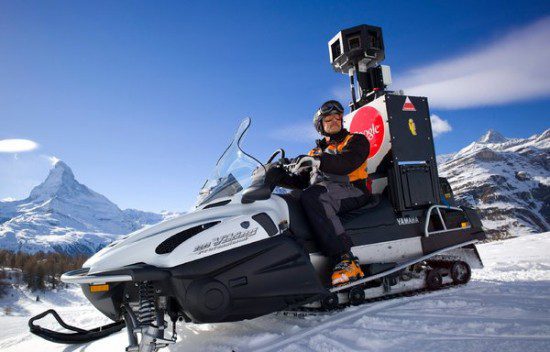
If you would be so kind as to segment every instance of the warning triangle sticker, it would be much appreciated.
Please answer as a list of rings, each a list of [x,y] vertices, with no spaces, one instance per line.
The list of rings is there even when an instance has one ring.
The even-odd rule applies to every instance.
[[[401,110],[406,111],[416,111],[416,110],[413,104],[409,98],[410,97],[406,97],[405,104],[404,102],[403,109]]]

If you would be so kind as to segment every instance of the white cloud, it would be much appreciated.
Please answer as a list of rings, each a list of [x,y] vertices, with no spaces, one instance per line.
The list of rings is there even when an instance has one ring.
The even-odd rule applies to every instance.
[[[26,152],[34,150],[39,147],[38,143],[31,140],[23,139],[5,139],[0,141],[0,153],[13,153]]]
[[[480,106],[498,105],[550,96],[550,46],[548,40],[550,36],[550,15],[522,28],[516,28],[494,41],[467,54],[438,62],[412,70],[396,81],[396,88],[405,88],[406,94],[428,96],[431,106],[444,109],[456,109]]]
[[[321,138],[320,136],[316,131],[314,127],[312,122],[310,123],[303,123],[290,125],[276,129],[270,133],[270,137],[274,139],[289,142],[299,142],[310,141]]]
[[[450,132],[452,129],[452,127],[448,121],[446,120],[441,119],[438,115],[432,114],[431,117],[431,122],[432,130],[434,138],[439,136],[444,133]]]
[[[48,159],[51,163],[52,166],[55,166],[60,160],[60,159],[54,156],[49,156]]]

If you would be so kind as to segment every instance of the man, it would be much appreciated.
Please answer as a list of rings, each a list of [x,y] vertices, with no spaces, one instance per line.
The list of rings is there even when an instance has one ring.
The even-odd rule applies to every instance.
[[[315,128],[324,138],[317,141],[317,147],[311,150],[308,155],[297,158],[297,164],[306,164],[310,167],[307,171],[319,169],[313,176],[308,172],[297,175],[285,177],[279,184],[284,187],[305,188],[300,199],[321,250],[336,263],[331,277],[333,286],[342,285],[364,276],[357,259],[351,252],[352,241],[346,233],[338,215],[358,208],[366,204],[369,194],[367,187],[367,159],[371,148],[367,139],[363,134],[350,134],[343,126],[342,118],[344,109],[338,101],[331,100],[324,103],[317,111],[313,120]]]

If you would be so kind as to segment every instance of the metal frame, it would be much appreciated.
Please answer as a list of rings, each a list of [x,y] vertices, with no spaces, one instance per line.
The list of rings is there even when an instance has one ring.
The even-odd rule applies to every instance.
[[[65,283],[84,284],[100,283],[117,282],[133,281],[132,276],[128,275],[107,275],[103,276],[99,275],[87,275],[89,268],[85,268],[83,269],[74,270],[66,273],[62,274],[61,281]]]
[[[440,205],[432,205],[428,210],[426,216],[424,232],[425,237],[429,237],[431,235],[450,232],[461,229],[467,229],[472,228],[470,224],[466,227],[459,227],[448,229],[442,215],[440,210],[441,208],[449,210],[464,212],[462,208]],[[431,213],[435,208],[443,227],[443,230],[435,231],[429,231],[429,221],[431,217]]]

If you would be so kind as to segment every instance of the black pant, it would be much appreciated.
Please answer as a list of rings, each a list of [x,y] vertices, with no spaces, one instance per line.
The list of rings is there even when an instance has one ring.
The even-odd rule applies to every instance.
[[[348,183],[340,183],[325,181],[306,188],[302,193],[300,199],[307,216],[312,227],[319,246],[322,252],[334,260],[339,260],[342,254],[349,252],[353,244],[350,237],[346,233],[341,221],[337,216],[361,207],[367,203],[368,199],[368,195],[354,186]]]

